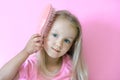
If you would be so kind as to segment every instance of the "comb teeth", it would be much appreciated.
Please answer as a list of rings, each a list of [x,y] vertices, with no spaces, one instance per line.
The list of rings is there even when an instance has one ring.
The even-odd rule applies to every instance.
[[[52,13],[52,10],[49,16],[45,25],[44,26],[44,31],[42,31],[42,35],[44,36],[48,36],[47,35],[51,28],[55,17],[55,12],[53,11]]]
[[[42,35],[40,36],[47,36],[48,33],[52,26],[53,20],[54,22],[55,14],[55,9],[51,6],[53,5],[48,5],[46,9],[45,8],[46,12],[45,10],[46,14],[45,12],[42,17],[40,26],[38,30],[39,32],[38,33]]]

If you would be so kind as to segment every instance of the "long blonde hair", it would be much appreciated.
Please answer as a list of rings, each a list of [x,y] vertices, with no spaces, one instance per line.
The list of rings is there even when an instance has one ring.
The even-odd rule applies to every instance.
[[[78,19],[72,14],[68,11],[66,10],[58,10],[60,11],[56,11],[55,18],[60,17],[62,17],[70,21],[77,29],[78,33],[75,39],[73,44],[67,53],[72,59],[72,63],[73,67],[72,72],[72,80],[88,80],[87,70],[85,64],[82,53],[82,31],[81,26]],[[43,72],[47,74],[48,73],[45,62],[45,54],[41,54],[40,60],[41,58],[40,63],[40,68],[41,68]]]

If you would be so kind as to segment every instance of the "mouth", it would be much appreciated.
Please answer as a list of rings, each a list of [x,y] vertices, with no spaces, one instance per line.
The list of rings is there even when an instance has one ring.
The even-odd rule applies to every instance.
[[[55,52],[59,52],[61,51],[52,47],[52,51],[53,49]]]

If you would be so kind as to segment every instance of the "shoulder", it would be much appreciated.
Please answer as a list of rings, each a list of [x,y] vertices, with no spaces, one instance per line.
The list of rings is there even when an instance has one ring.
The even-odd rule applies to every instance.
[[[26,78],[24,79],[28,79],[31,75],[30,76],[31,73],[34,74],[37,68],[37,64],[36,55],[30,55],[27,59],[21,66],[19,70],[19,79]]]
[[[32,55],[30,55],[22,65],[23,66],[25,67],[28,66],[26,67],[30,66],[31,66],[31,67],[37,63],[36,55],[34,54]]]
[[[33,54],[29,56],[23,64],[22,63],[21,69],[32,70],[36,67],[37,63],[36,54]]]

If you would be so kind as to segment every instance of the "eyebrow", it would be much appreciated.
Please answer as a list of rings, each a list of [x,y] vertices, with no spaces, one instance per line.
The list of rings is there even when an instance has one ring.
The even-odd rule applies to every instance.
[[[69,36],[66,38],[75,39],[73,37],[69,37]]]

